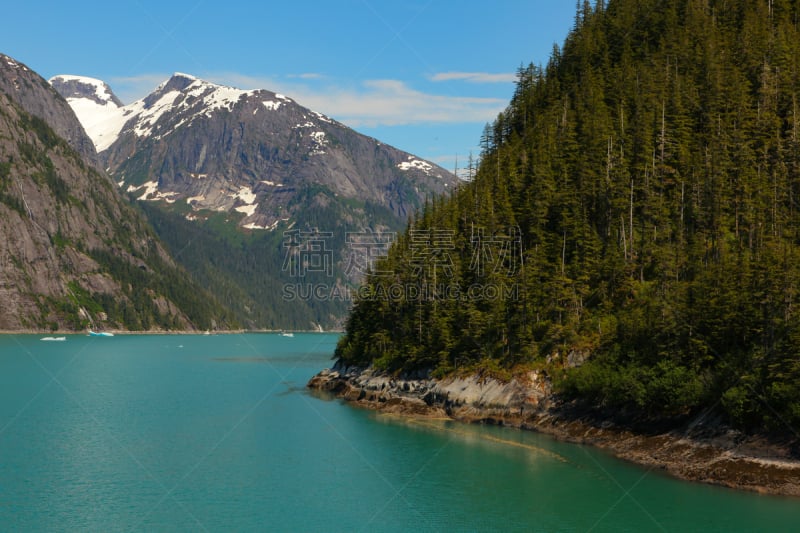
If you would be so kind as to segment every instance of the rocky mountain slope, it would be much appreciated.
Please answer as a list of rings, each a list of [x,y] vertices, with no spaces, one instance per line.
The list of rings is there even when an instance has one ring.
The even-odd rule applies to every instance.
[[[64,99],[58,97],[58,92],[45,80],[32,71],[28,67],[8,56],[0,54],[0,68],[3,74],[0,78],[0,90],[12,97],[17,105],[27,112],[44,120],[54,131],[58,136],[66,140],[68,144],[84,158],[96,165],[97,156],[94,144],[87,135],[81,123],[75,120],[75,115],[70,106]]]
[[[185,273],[175,265],[141,215],[123,200],[110,178],[94,168],[95,149],[66,101],[40,76],[12,58],[0,54],[0,228],[0,330],[110,328],[149,329],[212,327],[222,315],[211,297],[187,280]]]
[[[83,86],[98,88],[95,92],[74,92],[75,79],[59,75],[50,82],[68,99],[94,141],[104,163],[126,191],[134,193],[142,200],[162,200],[187,204],[195,211],[225,211],[243,214],[240,225],[252,229],[274,228],[278,222],[302,214],[305,205],[293,201],[307,188],[313,186],[334,194],[383,206],[405,220],[426,196],[441,194],[457,182],[446,170],[358,133],[338,122],[301,106],[288,97],[265,90],[244,91],[207,82],[186,74],[175,74],[145,98],[124,107],[117,107],[109,89],[105,97],[96,97],[108,86],[89,83]],[[81,113],[88,101],[101,108],[103,112]]]
[[[327,328],[341,325],[350,301],[346,298],[329,298],[330,292],[353,286],[364,273],[352,268],[353,255],[365,249],[348,241],[349,234],[371,232],[383,235],[399,230],[426,199],[445,194],[457,184],[455,176],[442,168],[359,133],[330,118],[302,106],[286,96],[265,90],[246,91],[210,83],[186,74],[175,74],[143,99],[119,108],[107,86],[98,80],[57,75],[50,82],[69,100],[97,147],[99,157],[121,189],[140,202],[153,225],[182,264],[236,313],[241,322],[253,328]],[[300,236],[324,235],[321,259],[331,264],[332,269],[300,276],[296,261],[300,254],[308,252]],[[286,287],[321,290],[322,292],[286,295]]]

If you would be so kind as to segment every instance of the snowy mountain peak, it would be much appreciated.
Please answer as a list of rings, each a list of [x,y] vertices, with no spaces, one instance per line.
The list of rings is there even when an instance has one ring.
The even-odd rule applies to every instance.
[[[122,103],[116,96],[108,85],[101,80],[89,77],[70,75],[58,75],[49,80],[50,84],[63,96],[68,100],[73,99],[88,99],[99,105],[104,105],[113,104],[114,107],[122,107]]]
[[[144,98],[125,106],[121,104],[104,82],[88,77],[65,75],[54,77],[50,82],[68,100],[99,152],[106,150],[125,132],[130,132],[140,138],[152,136],[156,139],[166,136],[179,127],[190,123],[195,119],[201,117],[211,118],[214,113],[220,111],[232,111],[237,104],[255,96],[269,110],[278,110],[282,105],[293,103],[292,99],[263,90],[247,91],[209,82],[188,74],[176,72]],[[169,117],[168,123],[158,123],[165,116]]]
[[[198,78],[192,75],[184,73],[179,72],[175,72],[174,74],[173,72],[172,78],[183,78],[194,81],[198,79]]]
[[[65,98],[94,144],[95,148],[99,150],[98,130],[104,131],[102,125],[118,114],[123,107],[121,102],[106,83],[101,80],[84,76],[64,75],[59,75],[48,80],[52,87]]]
[[[357,133],[334,120],[300,105],[290,98],[268,90],[243,90],[210,82],[183,73],[175,73],[144,98],[110,111],[103,120],[83,123],[104,165],[122,188],[140,200],[190,207],[189,221],[208,213],[226,212],[234,216],[241,227],[251,230],[272,228],[301,211],[298,200],[310,183],[332,195],[327,199],[314,197],[323,204],[338,197],[353,198],[380,206],[404,220],[417,205],[417,198],[428,193],[441,194],[456,180],[444,169]],[[68,97],[77,112],[82,102]]]
[[[201,80],[193,76],[186,74],[176,72],[167,80],[163,82],[149,95],[145,99],[146,104],[148,100],[157,100],[159,96],[172,91],[182,91],[194,83]]]

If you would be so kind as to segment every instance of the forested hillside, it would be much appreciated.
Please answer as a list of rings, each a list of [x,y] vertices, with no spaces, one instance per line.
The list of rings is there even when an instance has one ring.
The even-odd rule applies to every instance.
[[[579,7],[574,28],[546,66],[522,66],[513,100],[484,133],[478,175],[448,200],[435,201],[425,208],[367,280],[336,353],[346,364],[372,364],[396,372],[430,368],[440,375],[466,368],[505,373],[532,366],[546,371],[563,394],[596,407],[646,418],[678,418],[707,409],[746,429],[788,433],[800,423],[800,57],[800,2],[791,0],[600,0]]]

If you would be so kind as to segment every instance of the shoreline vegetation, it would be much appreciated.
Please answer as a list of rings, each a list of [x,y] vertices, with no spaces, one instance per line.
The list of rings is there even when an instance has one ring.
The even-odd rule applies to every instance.
[[[497,425],[541,432],[563,441],[596,446],[624,460],[689,481],[700,482],[766,494],[800,497],[800,462],[797,458],[798,441],[775,441],[763,435],[748,435],[722,423],[719,418],[700,415],[674,428],[631,429],[560,399],[552,393],[549,381],[534,371],[506,382],[474,375],[433,379],[423,374],[396,377],[373,368],[348,367],[338,361],[332,369],[325,369],[310,379],[307,387],[319,394],[328,394],[354,405],[387,413],[416,418],[447,418],[461,422]]]

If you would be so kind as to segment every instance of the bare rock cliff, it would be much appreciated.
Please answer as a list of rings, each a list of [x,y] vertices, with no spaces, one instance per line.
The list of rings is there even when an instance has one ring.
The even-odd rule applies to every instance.
[[[68,104],[41,77],[7,56],[0,56],[0,302],[0,330],[81,329],[88,326],[113,329],[192,328],[194,322],[174,299],[184,304],[201,301],[202,290],[191,289],[142,217],[121,196],[109,177],[96,169],[93,161],[94,149]]]

